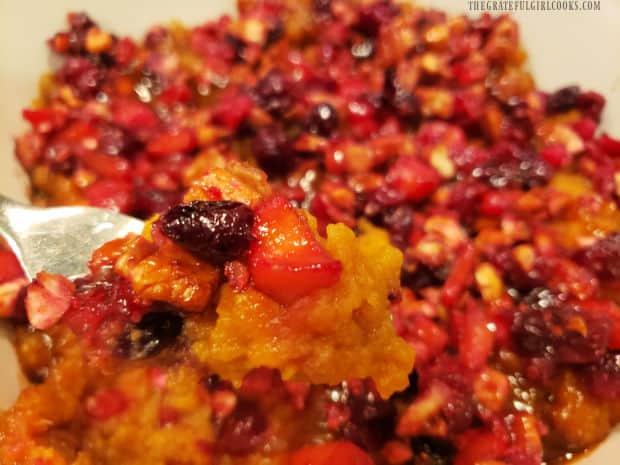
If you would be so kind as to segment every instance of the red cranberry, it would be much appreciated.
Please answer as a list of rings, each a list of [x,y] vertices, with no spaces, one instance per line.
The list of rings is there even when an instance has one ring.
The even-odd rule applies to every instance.
[[[236,130],[244,121],[251,112],[253,105],[251,98],[244,92],[239,89],[229,87],[222,94],[218,103],[212,108],[212,118],[215,123],[221,124],[232,130]]]
[[[596,122],[590,118],[586,117],[586,118],[581,119],[576,122],[572,124],[572,127],[577,133],[584,141],[588,141],[593,138],[596,132],[597,126]]]
[[[181,204],[173,207],[160,219],[161,228],[165,235],[199,257],[216,264],[235,259],[243,254],[249,246],[251,237],[251,230],[254,220],[254,213],[249,207],[239,202],[227,201],[196,201],[185,204]]]
[[[255,89],[259,105],[270,113],[279,114],[286,112],[291,106],[293,102],[291,83],[279,69],[273,69],[262,79],[258,83]]]
[[[70,57],[66,59],[58,73],[59,80],[71,86],[78,94],[81,98],[90,98],[96,95],[104,78],[104,71],[87,59],[82,57]]]
[[[410,156],[401,156],[390,169],[385,178],[386,183],[377,193],[376,198],[382,205],[394,205],[406,200],[415,201],[420,201],[431,195],[440,184],[442,180],[436,170],[421,160]]]
[[[132,202],[131,187],[127,182],[111,179],[102,179],[85,188],[84,194],[90,205],[110,209],[124,213],[128,213],[132,207]]]
[[[152,312],[144,315],[140,321],[135,325],[129,325],[120,338],[117,347],[117,353],[124,357],[132,359],[139,359],[148,357],[156,354],[166,347],[174,343],[181,332],[183,327],[183,318],[175,313],[167,312]]]
[[[451,191],[448,201],[448,206],[458,214],[462,222],[468,224],[472,223],[475,219],[483,197],[488,190],[488,187],[480,182],[470,180],[457,183]]]
[[[149,311],[149,307],[137,299],[130,282],[118,276],[111,281],[94,281],[91,277],[82,279],[76,281],[76,296],[70,309],[64,316],[63,320],[77,335],[89,340],[97,339],[99,327],[107,321],[120,320],[124,322],[131,321],[139,321],[143,314]]]
[[[307,123],[308,131],[314,134],[318,134],[324,136],[328,136],[338,127],[339,119],[334,107],[328,103],[323,102],[318,104],[312,109]]]
[[[563,167],[569,164],[571,160],[570,155],[564,145],[560,144],[556,144],[547,147],[540,152],[540,156],[550,165],[558,168]]]
[[[576,107],[586,116],[599,123],[605,104],[605,98],[601,95],[595,92],[589,92],[584,92],[580,94],[577,100]]]
[[[284,130],[277,126],[268,126],[259,129],[253,139],[251,144],[252,152],[261,166],[263,168],[270,172],[283,173],[288,171],[294,165],[294,156],[291,145]]]

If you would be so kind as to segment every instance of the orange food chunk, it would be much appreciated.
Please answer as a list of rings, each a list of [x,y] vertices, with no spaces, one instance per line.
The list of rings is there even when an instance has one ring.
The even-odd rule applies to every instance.
[[[250,250],[250,272],[257,289],[283,304],[289,304],[315,290],[331,286],[337,282],[342,270],[341,264],[335,260],[323,249],[311,230],[305,217],[301,216],[283,197],[276,196],[257,208],[254,226],[254,235],[257,239]]]

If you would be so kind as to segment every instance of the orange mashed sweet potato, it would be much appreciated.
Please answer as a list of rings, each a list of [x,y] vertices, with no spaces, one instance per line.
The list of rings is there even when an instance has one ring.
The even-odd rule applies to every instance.
[[[250,369],[262,366],[278,368],[284,379],[321,383],[334,384],[348,377],[373,377],[380,393],[385,396],[407,387],[407,376],[413,365],[413,350],[401,339],[396,337],[389,313],[389,295],[398,289],[400,267],[402,262],[402,254],[390,244],[386,232],[368,226],[358,238],[346,225],[328,225],[325,248],[344,265],[340,281],[332,287],[323,289],[288,306],[282,306],[255,289],[250,288],[237,293],[228,285],[223,286],[216,310],[218,317],[212,330],[207,325],[191,324],[186,326],[186,334],[193,343],[192,348],[198,359],[226,378],[239,381]]]

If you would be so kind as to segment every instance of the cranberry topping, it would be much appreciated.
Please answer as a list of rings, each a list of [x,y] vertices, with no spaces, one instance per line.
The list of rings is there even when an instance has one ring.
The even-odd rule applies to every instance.
[[[226,201],[195,201],[174,206],[161,217],[161,229],[168,237],[196,255],[210,262],[218,264],[234,259],[242,255],[249,247],[254,216],[252,210],[245,205],[238,202]]]

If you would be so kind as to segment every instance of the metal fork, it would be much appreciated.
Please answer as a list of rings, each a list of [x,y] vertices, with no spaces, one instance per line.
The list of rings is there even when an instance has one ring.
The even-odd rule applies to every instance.
[[[43,270],[73,278],[85,275],[88,271],[87,265],[93,251],[106,242],[132,232],[141,233],[144,223],[140,220],[108,210],[91,207],[69,207],[39,208],[22,204],[0,195],[0,234],[6,241],[16,256],[28,278],[33,279],[39,271]]]

